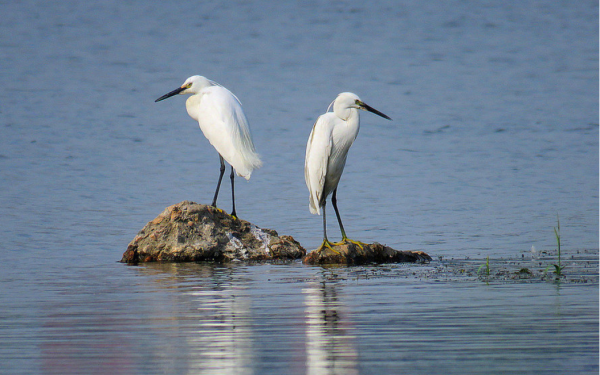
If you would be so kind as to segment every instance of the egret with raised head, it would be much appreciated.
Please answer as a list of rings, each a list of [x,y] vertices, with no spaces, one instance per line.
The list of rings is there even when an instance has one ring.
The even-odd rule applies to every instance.
[[[339,94],[332,104],[334,112],[328,112],[320,116],[315,123],[309,137],[306,150],[305,167],[305,178],[309,193],[309,209],[312,214],[323,214],[323,244],[316,250],[321,251],[325,247],[331,248],[332,243],[327,239],[325,209],[327,197],[332,194],[332,202],[342,235],[342,241],[349,241],[360,245],[359,242],[348,239],[345,232],[337,205],[337,187],[345,165],[348,152],[358,134],[360,125],[359,110],[366,110],[389,120],[391,118],[366,104],[354,93],[346,92]]]
[[[234,186],[234,180],[235,174],[249,180],[253,170],[261,167],[262,163],[259,156],[255,150],[248,122],[238,98],[223,86],[202,76],[195,75],[186,79],[180,87],[166,94],[155,100],[157,102],[178,94],[192,94],[186,101],[186,108],[190,117],[197,121],[204,135],[219,154],[220,160],[220,173],[212,204],[215,208],[221,183],[225,170],[224,160],[231,165],[231,171],[230,178],[231,182],[233,207],[231,215],[236,217]]]

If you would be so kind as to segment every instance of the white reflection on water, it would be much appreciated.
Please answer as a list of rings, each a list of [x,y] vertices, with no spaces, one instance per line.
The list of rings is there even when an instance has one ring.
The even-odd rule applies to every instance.
[[[195,334],[188,336],[187,341],[195,361],[190,364],[190,373],[215,374],[252,374],[251,366],[255,363],[252,339],[253,335],[251,322],[250,301],[246,294],[243,286],[235,286],[227,285],[219,288],[198,290],[189,293],[194,297],[193,301],[199,305],[198,310],[199,315]]]
[[[173,324],[166,329],[166,335],[175,334],[181,342],[178,355],[173,356],[185,364],[185,372],[189,374],[226,374],[254,374],[253,367],[256,362],[253,337],[251,303],[242,267],[235,274],[231,268],[196,265],[167,264],[155,267],[160,272],[167,272],[165,277],[158,278],[159,287],[174,291],[175,303],[168,306]],[[159,325],[165,325],[162,320]],[[150,267],[145,269],[155,270]]]
[[[304,302],[306,306],[305,312],[306,316],[306,348],[307,352],[306,359],[307,374],[313,375],[322,374],[357,374],[358,354],[354,344],[356,337],[351,334],[352,325],[344,312],[342,303],[340,302],[335,283],[324,283],[310,282],[303,292],[305,296]]]

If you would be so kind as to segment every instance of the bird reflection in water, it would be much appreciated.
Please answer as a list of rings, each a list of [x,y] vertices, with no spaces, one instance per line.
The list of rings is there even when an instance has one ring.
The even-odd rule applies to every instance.
[[[155,307],[166,309],[174,306],[185,307],[181,309],[175,309],[164,314],[175,318],[172,326],[164,328],[164,322],[159,322],[163,327],[160,331],[175,335],[186,342],[180,346],[177,355],[185,353],[187,373],[209,375],[237,375],[254,374],[253,367],[256,363],[255,342],[255,334],[252,329],[251,302],[243,278],[243,273],[237,272],[235,267],[217,267],[199,264],[149,264],[142,269],[158,271],[162,276],[160,280],[161,285],[165,290],[177,291],[169,295],[176,300]]]
[[[306,358],[307,374],[345,374],[349,375],[358,374],[357,366],[358,360],[358,354],[354,344],[355,337],[352,333],[353,327],[344,315],[343,305],[339,299],[338,290],[339,286],[334,282],[313,282],[303,290],[305,296],[306,336]]]

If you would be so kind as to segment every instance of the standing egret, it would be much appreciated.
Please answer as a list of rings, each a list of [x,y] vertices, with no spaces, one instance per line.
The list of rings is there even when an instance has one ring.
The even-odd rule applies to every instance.
[[[342,234],[342,241],[358,242],[349,240],[346,235],[337,206],[337,200],[336,195],[337,187],[345,165],[348,151],[356,138],[359,131],[359,109],[369,111],[389,120],[391,118],[362,102],[356,94],[348,92],[339,94],[333,103],[333,112],[328,112],[320,116],[315,123],[309,137],[306,150],[305,169],[305,178],[309,193],[309,206],[311,214],[320,214],[323,210],[323,230],[324,240],[318,251],[322,250],[324,246],[331,248],[331,243],[327,240],[325,209],[327,196],[332,193],[332,202]]]
[[[204,135],[218,152],[220,157],[220,175],[212,203],[215,208],[225,167],[224,160],[231,164],[231,172],[230,177],[231,181],[233,209],[231,215],[236,216],[234,188],[234,168],[237,175],[249,180],[253,170],[261,167],[262,163],[254,147],[247,119],[244,113],[240,102],[235,95],[221,85],[202,76],[195,75],[186,79],[180,87],[166,94],[155,100],[157,102],[178,94],[192,94],[186,101],[186,108],[190,117],[197,121]]]

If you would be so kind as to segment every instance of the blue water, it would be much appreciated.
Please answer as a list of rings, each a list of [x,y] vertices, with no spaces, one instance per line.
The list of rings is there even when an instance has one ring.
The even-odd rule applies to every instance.
[[[181,96],[156,104],[153,100],[180,85],[187,76],[200,73],[232,90],[243,102],[264,167],[236,185],[237,211],[241,218],[294,237],[310,250],[321,243],[321,217],[310,215],[303,171],[305,144],[315,119],[341,91],[354,91],[367,103],[393,118],[392,123],[365,112],[338,191],[339,205],[348,236],[366,242],[378,241],[402,250],[423,250],[434,257],[433,268],[445,259],[525,259],[557,248],[553,230],[559,216],[565,260],[586,253],[598,269],[598,2],[528,1],[524,2],[430,1],[246,2],[24,1],[1,4],[0,27],[0,224],[3,234],[0,269],[0,373],[267,373],[354,374],[405,373],[598,373],[598,283],[569,283],[549,283],[484,283],[476,278],[436,280],[396,273],[408,266],[393,266],[385,277],[364,278],[372,268],[326,270],[299,265],[153,265],[130,267],[117,263],[131,238],[167,206],[186,199],[209,204],[218,174],[218,156],[185,111]],[[225,184],[218,205],[230,211],[229,187]],[[330,217],[329,235],[336,240],[337,227]],[[411,266],[419,276],[426,266]]]

